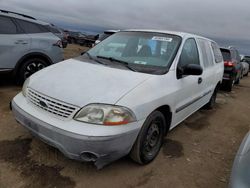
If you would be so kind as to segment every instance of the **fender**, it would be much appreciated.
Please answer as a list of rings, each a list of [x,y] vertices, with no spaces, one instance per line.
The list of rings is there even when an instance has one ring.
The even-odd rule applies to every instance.
[[[50,66],[53,62],[52,61],[46,54],[38,52],[32,52],[30,53],[29,53],[25,55],[17,62],[15,67],[14,70],[14,75],[18,72],[19,68],[23,62],[27,59],[37,57],[35,58],[40,58],[47,61],[49,64]]]

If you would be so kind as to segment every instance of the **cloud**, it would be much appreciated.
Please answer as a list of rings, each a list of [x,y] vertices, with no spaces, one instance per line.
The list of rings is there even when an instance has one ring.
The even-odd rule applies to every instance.
[[[48,22],[54,23],[67,28],[67,27],[75,29],[100,31],[104,29],[148,28],[174,30],[190,32],[213,38],[222,38],[229,41],[235,39],[242,41],[250,38],[250,26],[249,22],[250,16],[249,12],[248,0],[229,1],[227,0],[212,0],[208,1],[194,0],[157,0],[153,1],[145,0],[135,0],[131,1],[123,0],[93,0],[89,1],[73,0],[70,1],[66,0],[57,1],[45,0],[41,1],[33,0],[0,0],[0,7],[6,9],[28,14]]]

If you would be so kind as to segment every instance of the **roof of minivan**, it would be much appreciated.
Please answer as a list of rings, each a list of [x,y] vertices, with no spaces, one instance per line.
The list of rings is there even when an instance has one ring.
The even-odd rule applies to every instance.
[[[0,12],[0,16],[9,16],[7,17],[15,18],[31,22],[43,25],[49,25],[51,24],[35,19],[29,18],[24,16],[9,12],[8,13],[4,12]]]
[[[164,30],[144,29],[128,29],[126,30],[120,30],[123,31],[127,31],[142,32],[153,32],[160,33],[169,34],[176,35],[180,36],[184,38],[185,37],[193,37],[200,38],[211,41],[215,42],[212,40],[198,35],[185,32],[174,31]]]

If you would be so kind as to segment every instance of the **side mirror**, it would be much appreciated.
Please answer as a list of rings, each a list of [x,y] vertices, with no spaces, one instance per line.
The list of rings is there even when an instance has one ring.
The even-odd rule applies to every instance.
[[[181,68],[178,68],[178,78],[181,78],[182,76],[193,75],[201,75],[203,72],[203,70],[201,66],[196,64],[189,64]]]

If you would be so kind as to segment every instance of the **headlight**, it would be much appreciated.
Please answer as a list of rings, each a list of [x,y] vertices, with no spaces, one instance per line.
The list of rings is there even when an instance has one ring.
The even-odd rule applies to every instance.
[[[28,78],[27,78],[24,83],[22,89],[22,93],[25,98],[27,94],[27,87],[29,84],[30,79]]]
[[[133,112],[125,107],[117,106],[102,104],[91,104],[87,106],[86,106],[79,111],[75,116],[74,118],[75,120],[94,124],[104,125],[111,126],[128,124],[128,123],[136,121],[136,118]]]

